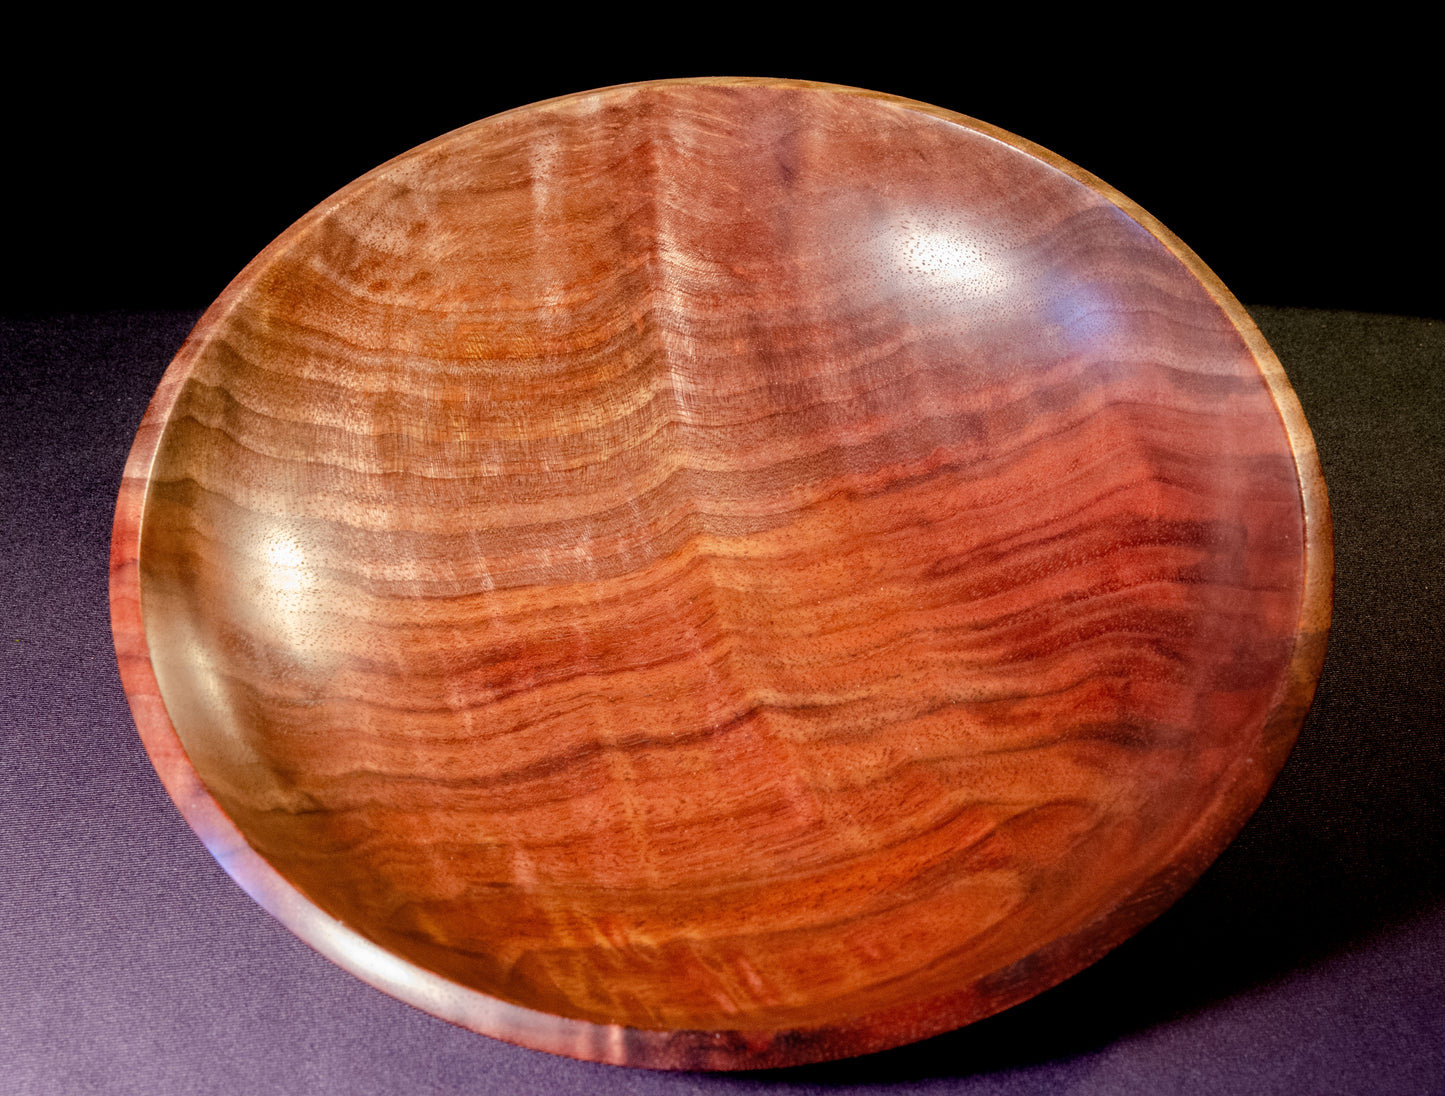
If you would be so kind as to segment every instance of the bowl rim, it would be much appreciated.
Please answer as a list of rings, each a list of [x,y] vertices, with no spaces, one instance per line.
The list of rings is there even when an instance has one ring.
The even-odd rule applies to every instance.
[[[1255,811],[1285,763],[1311,704],[1323,665],[1333,602],[1333,537],[1329,503],[1315,442],[1283,368],[1245,309],[1206,264],[1163,224],[1113,187],[1064,158],[1008,131],[951,110],[896,95],[823,82],[759,77],[705,77],[642,81],[577,92],[513,108],[458,128],[402,153],[343,187],[287,228],[236,276],[203,315],[168,366],[139,424],[118,491],[110,548],[109,595],[113,637],[121,681],[141,740],[162,783],[185,820],[226,872],[253,899],[311,947],[367,983],[423,1011],[468,1029],[519,1045],[583,1060],[664,1069],[750,1069],[802,1064],[871,1053],[950,1031],[1019,1003],[1088,966],[1164,911],[1202,874]],[[1240,335],[1269,389],[1293,454],[1304,519],[1303,588],[1291,659],[1264,727],[1259,753],[1238,759],[1221,780],[1221,792],[1183,838],[1169,868],[1152,877],[1094,922],[978,982],[927,1000],[829,1025],[791,1030],[670,1031],[598,1024],[533,1010],[461,985],[392,954],[317,907],[254,850],[207,789],[190,761],[165,708],[150,657],[141,608],[141,534],[153,462],[181,390],[210,340],[274,258],[296,238],[398,162],[510,116],[547,110],[567,101],[667,86],[757,87],[805,90],[865,98],[952,123],[1003,143],[1065,174],[1117,207],[1163,245],[1200,284]]]

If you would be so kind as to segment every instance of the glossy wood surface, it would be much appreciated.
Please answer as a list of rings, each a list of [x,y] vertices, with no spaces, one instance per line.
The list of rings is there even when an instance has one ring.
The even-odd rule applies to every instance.
[[[1282,766],[1314,689],[1329,618],[1328,508],[1308,432],[1278,364],[1234,299],[1184,246],[1119,194],[1026,142],[936,108],[847,89],[781,82],[695,81],[625,87],[537,104],[446,135],[361,178],[289,230],[228,287],[175,359],[142,424],[117,504],[111,599],[121,671],[143,739],[178,806],[235,878],[304,939],[369,981],[439,1016],[528,1046],[605,1061],[675,1068],[772,1066],[866,1052],[960,1026],[1038,992],[1095,959],[1174,900],[1239,828]]]

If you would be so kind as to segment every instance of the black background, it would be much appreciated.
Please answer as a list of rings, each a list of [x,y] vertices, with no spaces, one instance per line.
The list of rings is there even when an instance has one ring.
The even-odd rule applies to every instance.
[[[698,75],[784,76],[861,86],[931,102],[1001,126],[1069,158],[1123,191],[1180,235],[1244,302],[1445,317],[1439,276],[1425,270],[1442,243],[1437,182],[1430,170],[1440,96],[1414,52],[1428,38],[1422,27],[1350,25],[1270,32],[1216,13],[1174,11],[1166,25],[1131,23],[1094,8],[1061,20],[1023,9],[1010,26],[937,23],[900,10],[891,24],[822,27],[785,36],[756,13],[696,9],[703,21],[684,34],[639,9],[603,12],[586,25],[539,7],[519,29],[389,16],[369,26],[303,28],[232,12],[212,29],[170,39],[128,22],[87,26],[87,41],[77,46],[61,25],[13,46],[9,76],[11,168],[5,173],[11,248],[3,273],[5,311],[206,306],[252,257],[305,211],[366,170],[432,137],[490,114],[551,96],[635,80]],[[847,43],[818,36],[842,28]]]

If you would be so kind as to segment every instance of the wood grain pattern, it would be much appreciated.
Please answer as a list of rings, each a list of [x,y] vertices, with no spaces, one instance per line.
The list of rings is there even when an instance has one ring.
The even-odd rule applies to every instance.
[[[118,659],[139,729],[169,791],[232,876],[304,938],[366,979],[439,1016],[529,1046],[606,1061],[685,1069],[777,1065],[862,1053],[959,1026],[1038,992],[1093,960],[1175,899],[1238,829],[1282,766],[1314,689],[1329,620],[1329,511],[1308,431],[1278,364],[1238,304],[1182,244],[1116,192],[1027,142],[938,109],[850,89],[774,81],[683,81],[608,89],[516,110],[437,139],[360,179],[286,232],[227,289],[176,357],[141,426],[117,506],[111,589]]]

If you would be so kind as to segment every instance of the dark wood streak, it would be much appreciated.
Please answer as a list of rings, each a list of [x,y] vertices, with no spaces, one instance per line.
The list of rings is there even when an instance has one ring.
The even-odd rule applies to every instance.
[[[237,277],[178,353],[141,425],[120,492],[112,548],[112,610],[118,661],[142,738],[179,808],[236,880],[310,944],[386,991],[472,1029],[560,1054],[662,1068],[753,1068],[865,1053],[965,1024],[1039,992],[1095,959],[1175,900],[1245,821],[1283,764],[1314,690],[1329,625],[1331,563],[1328,508],[1310,435],[1277,362],[1239,305],[1186,247],[1116,191],[1046,152],[969,118],[872,93],[782,81],[674,81],[567,97],[476,123],[385,164],[303,218]]]

